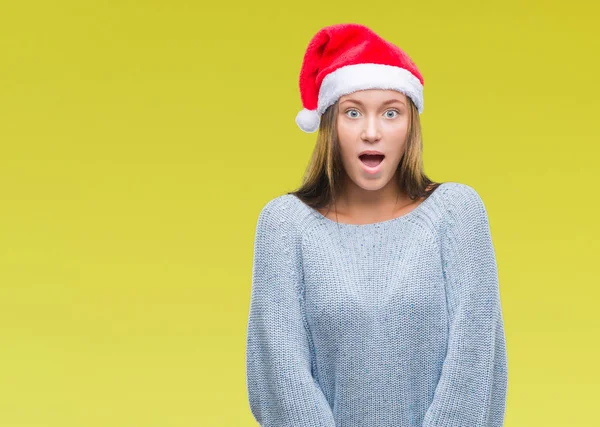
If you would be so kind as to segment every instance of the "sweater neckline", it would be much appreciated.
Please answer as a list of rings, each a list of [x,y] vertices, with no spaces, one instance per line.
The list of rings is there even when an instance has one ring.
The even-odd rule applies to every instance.
[[[415,216],[431,202],[430,201],[446,182],[443,182],[423,201],[410,211],[397,217],[372,223],[363,224],[341,223],[328,218],[315,209],[305,203],[296,196],[292,195],[305,206],[317,217],[321,220],[327,223],[336,224],[342,227],[358,229],[363,228],[367,228],[379,226],[385,226],[397,222],[408,220],[414,216]]]

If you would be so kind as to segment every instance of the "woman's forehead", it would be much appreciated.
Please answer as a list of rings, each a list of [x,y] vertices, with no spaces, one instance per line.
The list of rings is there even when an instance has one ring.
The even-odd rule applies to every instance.
[[[363,90],[357,91],[341,96],[339,100],[340,102],[354,100],[358,101],[379,102],[383,102],[390,101],[395,99],[401,101],[406,101],[406,95],[400,91],[388,89],[367,89]]]

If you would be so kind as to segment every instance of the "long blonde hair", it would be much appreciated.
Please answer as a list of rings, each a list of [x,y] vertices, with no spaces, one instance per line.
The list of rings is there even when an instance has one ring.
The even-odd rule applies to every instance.
[[[337,135],[336,120],[338,112],[338,101],[329,107],[322,115],[316,143],[311,160],[306,170],[300,187],[286,194],[293,194],[313,209],[320,209],[331,205],[341,193],[345,176]],[[430,180],[423,171],[421,125],[418,111],[411,99],[407,97],[409,108],[409,120],[407,144],[405,152],[398,165],[396,177],[398,186],[405,191],[411,200],[422,197],[428,197],[441,183]]]

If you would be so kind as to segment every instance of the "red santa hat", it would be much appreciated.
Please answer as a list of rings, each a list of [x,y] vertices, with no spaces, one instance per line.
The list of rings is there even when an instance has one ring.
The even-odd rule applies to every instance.
[[[347,23],[325,27],[318,31],[309,44],[305,53],[300,73],[299,84],[303,108],[296,116],[296,123],[304,132],[313,133],[319,128],[320,118],[324,111],[342,96],[359,90],[372,89],[392,89],[403,93],[413,101],[420,114],[423,110],[423,78],[416,66],[407,54],[398,47],[383,39],[368,27],[359,24]]]

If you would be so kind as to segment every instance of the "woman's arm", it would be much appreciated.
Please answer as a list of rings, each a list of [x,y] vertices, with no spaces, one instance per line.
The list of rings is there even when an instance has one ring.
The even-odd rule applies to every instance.
[[[448,189],[446,196],[445,231],[442,235],[442,253],[449,317],[449,338],[447,352],[433,400],[425,415],[423,427],[498,427],[503,425],[505,412],[505,402],[507,390],[507,354],[497,272],[497,265],[485,206],[477,192],[469,186],[460,183]]]
[[[247,388],[252,415],[262,427],[335,427],[332,411],[311,372],[310,348],[304,314],[300,301],[300,292],[302,284],[302,270],[299,239],[291,213],[287,208],[285,199],[278,198],[272,200],[263,207],[258,219],[255,237],[251,298],[248,323],[246,359],[247,373]]]

